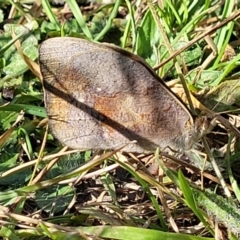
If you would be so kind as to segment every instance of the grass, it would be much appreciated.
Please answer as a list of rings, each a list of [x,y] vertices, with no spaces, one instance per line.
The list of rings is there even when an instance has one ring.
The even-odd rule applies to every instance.
[[[239,85],[239,22],[240,11],[234,1],[158,1],[158,4],[151,1],[117,1],[106,4],[95,3],[78,5],[76,1],[67,1],[68,7],[53,4],[47,0],[38,1],[22,0],[17,2],[2,0],[0,4],[1,35],[0,40],[1,100],[0,113],[0,236],[4,239],[138,239],[238,239],[240,234],[240,213],[238,208],[240,199],[239,178],[239,124],[238,109],[240,96]],[[92,41],[113,43],[143,57],[195,113],[217,115],[217,126],[193,149],[183,154],[169,155],[158,150],[152,155],[144,155],[122,154],[120,149],[99,154],[90,151],[80,152],[60,145],[48,129],[38,59],[38,47],[45,39],[57,36],[83,37]],[[152,161],[157,165],[157,174],[151,175],[147,168]]]

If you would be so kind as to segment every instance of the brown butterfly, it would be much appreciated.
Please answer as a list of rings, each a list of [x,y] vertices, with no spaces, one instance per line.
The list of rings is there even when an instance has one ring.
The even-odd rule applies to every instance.
[[[127,144],[123,151],[132,152],[143,152],[154,151],[158,146],[162,150],[168,147],[175,150],[188,150],[206,131],[202,118],[194,120],[188,109],[175,94],[171,91],[142,58],[114,46],[94,43],[81,39],[65,37],[48,39],[41,46],[39,52],[39,59],[43,82],[46,106],[50,127],[55,137],[62,143],[74,149],[115,149],[136,139],[136,143]]]

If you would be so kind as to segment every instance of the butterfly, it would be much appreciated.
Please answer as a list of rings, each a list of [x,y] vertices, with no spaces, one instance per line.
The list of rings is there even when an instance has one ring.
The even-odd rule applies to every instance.
[[[39,60],[41,72],[43,78],[44,96],[51,132],[63,144],[71,148],[84,150],[91,149],[115,149],[127,144],[123,151],[132,152],[152,152],[158,147],[162,150],[169,148],[179,151],[189,150],[201,137],[206,131],[206,127],[202,118],[194,119],[187,107],[165,84],[145,61],[140,57],[115,46],[95,43],[82,39],[67,37],[55,37],[43,42],[39,50]]]

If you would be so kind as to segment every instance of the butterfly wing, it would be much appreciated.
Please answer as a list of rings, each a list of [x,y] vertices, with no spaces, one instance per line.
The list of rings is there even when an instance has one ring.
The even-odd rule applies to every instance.
[[[53,38],[46,41],[41,45],[39,59],[42,74],[45,93],[45,101],[51,129],[56,138],[69,147],[76,149],[114,149],[136,139],[137,143],[128,145],[124,150],[134,152],[153,151],[157,147],[163,149],[169,146],[174,149],[183,149],[188,148],[190,138],[193,133],[193,120],[188,110],[168,88],[151,73],[148,68],[136,56],[122,50],[118,51],[104,45],[92,43],[83,39],[69,38]]]

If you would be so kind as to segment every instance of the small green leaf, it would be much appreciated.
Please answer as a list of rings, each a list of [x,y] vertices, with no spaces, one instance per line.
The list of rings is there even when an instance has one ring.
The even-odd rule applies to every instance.
[[[138,33],[136,43],[135,52],[142,57],[152,66],[153,66],[158,63],[159,58],[158,57],[159,53],[158,48],[160,44],[160,34],[154,19],[152,15],[150,10],[148,10],[144,16],[144,17],[138,29]]]
[[[53,186],[46,188],[43,190],[39,190],[36,194],[36,202],[39,208],[42,209],[47,212],[51,212],[56,214],[65,210],[71,201],[73,197],[73,190],[70,186],[66,185],[68,186]]]

